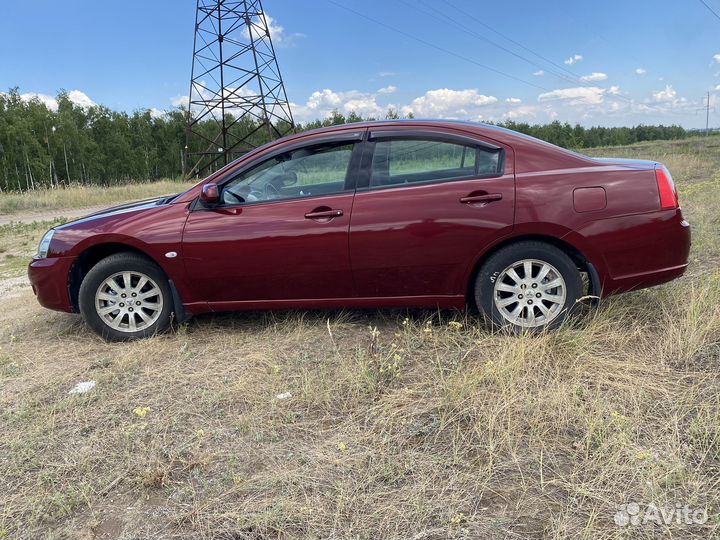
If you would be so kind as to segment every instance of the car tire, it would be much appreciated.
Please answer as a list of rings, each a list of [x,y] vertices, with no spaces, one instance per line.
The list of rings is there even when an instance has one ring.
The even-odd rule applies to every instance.
[[[173,311],[173,298],[168,281],[164,273],[154,262],[139,254],[124,252],[111,255],[100,261],[92,267],[82,281],[79,292],[79,308],[85,322],[97,333],[109,341],[125,341],[149,337],[165,330],[170,324]]]
[[[521,241],[502,248],[490,256],[479,270],[474,285],[474,295],[478,309],[493,326],[509,329],[517,333],[526,332],[540,332],[557,328],[574,312],[583,290],[582,279],[576,264],[560,248],[540,241]],[[530,276],[525,275],[529,267]]]

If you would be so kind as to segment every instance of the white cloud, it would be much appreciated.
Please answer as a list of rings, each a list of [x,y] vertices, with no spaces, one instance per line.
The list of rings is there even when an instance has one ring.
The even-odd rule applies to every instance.
[[[189,96],[185,95],[179,95],[170,99],[171,103],[173,107],[179,107],[183,106],[187,107],[189,100]]]
[[[571,105],[595,105],[603,102],[605,90],[598,87],[572,87],[574,88],[559,89],[538,95],[539,102],[557,100],[564,101]]]
[[[248,112],[261,116],[261,101],[259,97],[260,92],[255,81],[241,87],[226,86],[224,93],[225,98],[232,101],[224,109],[225,113],[239,115]],[[205,79],[193,83],[192,95],[194,103],[190,106],[192,114],[196,114],[204,110],[209,113],[209,118],[220,119],[223,110],[219,107],[220,101],[220,90],[216,80],[212,79],[209,84]],[[189,99],[187,95],[179,95],[169,99],[173,107],[187,108],[189,104]]]
[[[299,33],[287,34],[283,26],[279,25],[276,19],[266,13],[262,13],[253,19],[253,37],[256,39],[265,37],[256,35],[256,32],[260,32],[264,25],[267,25],[273,45],[281,47],[288,47],[293,45],[298,38],[306,37],[305,34]],[[251,35],[246,25],[242,31],[244,38],[249,39]]]
[[[581,77],[581,80],[585,82],[594,82],[606,80],[608,77],[608,75],[604,73],[600,72],[593,72],[593,73]]]
[[[714,64],[715,63],[720,64],[720,53],[713,55]]]
[[[89,108],[97,105],[94,101],[87,96],[84,92],[77,90],[73,90],[68,93],[68,98],[75,104],[81,107],[85,108]]]
[[[539,76],[544,76],[545,74],[544,70],[539,70],[535,72],[532,74],[535,76],[541,77]]]
[[[674,119],[668,114],[692,113],[697,102],[685,101],[670,85],[646,96],[644,101],[631,99],[631,95],[616,85],[594,85],[555,89],[538,95],[535,103],[512,96],[499,99],[495,96],[482,94],[478,89],[462,89],[440,88],[427,91],[410,100],[389,102],[398,91],[392,84],[369,92],[355,90],[339,91],[327,88],[315,91],[304,100],[290,104],[296,122],[304,123],[329,117],[335,109],[345,116],[353,112],[365,118],[384,118],[390,107],[404,115],[412,114],[418,118],[458,119],[478,121],[497,121],[508,120],[544,123],[558,119],[564,122],[598,125],[631,125],[628,123],[661,123]],[[187,104],[187,96],[173,97],[173,104]],[[620,102],[619,96],[629,96]]]
[[[720,84],[716,86],[714,90],[719,91],[720,91]]]
[[[356,91],[336,92],[330,89],[312,92],[305,104],[290,103],[294,118],[300,122],[305,122],[329,117],[334,110],[347,115],[352,111],[363,117],[383,117],[389,107],[394,107],[393,105],[381,106],[376,102],[377,94],[365,93]]]
[[[647,74],[647,70],[641,67],[640,67],[635,70],[636,75],[643,76]]]
[[[677,93],[675,89],[670,85],[666,85],[665,89],[653,93],[652,95],[655,102],[662,103],[671,103],[677,99]]]
[[[572,65],[579,62],[583,60],[583,56],[578,54],[576,54],[566,59],[564,62],[567,65]]]
[[[26,102],[35,99],[44,104],[49,109],[56,112],[58,108],[58,103],[56,98],[43,93],[25,93],[20,95],[21,99]],[[74,90],[67,93],[69,100],[74,104],[83,108],[88,108],[98,105],[83,92],[78,90]]]
[[[678,95],[677,91],[670,85],[666,85],[664,89],[652,93],[652,97],[645,102],[656,104],[654,108],[658,111],[666,111],[672,109],[679,109],[686,108],[689,106],[695,106],[691,103],[689,103],[687,99]]]
[[[397,87],[392,85],[391,85],[378,89],[377,93],[382,95],[386,95],[395,93],[397,91]]]
[[[45,94],[39,93],[25,93],[20,95],[21,100],[28,102],[34,100],[36,100],[44,104],[49,109],[55,111],[58,109],[58,104],[57,100],[53,97]]]
[[[422,117],[445,118],[482,118],[479,108],[496,103],[497,97],[480,94],[477,89],[453,90],[445,88],[428,91],[422,96],[414,99],[411,104],[402,108],[403,115],[411,113],[416,116]]]
[[[152,118],[160,118],[166,116],[167,112],[156,108],[152,108],[147,111],[149,111]]]
[[[515,107],[506,112],[502,114],[502,119],[513,120],[517,120],[521,119],[528,120],[536,119],[540,111],[537,106],[527,105],[523,105],[521,106]]]
[[[384,78],[387,77],[393,77],[397,75],[397,73],[392,71],[379,71],[377,75]]]

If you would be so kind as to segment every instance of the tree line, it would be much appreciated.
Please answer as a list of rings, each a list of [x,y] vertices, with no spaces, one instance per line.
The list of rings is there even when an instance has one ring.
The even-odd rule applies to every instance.
[[[0,191],[23,191],[47,187],[59,187],[74,184],[89,184],[104,185],[181,177],[188,168],[185,157],[187,110],[177,109],[158,116],[147,110],[141,110],[131,113],[115,111],[103,106],[81,107],[70,100],[66,92],[59,92],[57,110],[51,110],[38,99],[25,100],[20,97],[18,89],[14,88],[7,93],[0,93]],[[679,139],[691,135],[680,126],[586,127],[556,121],[545,125],[510,122],[497,124],[566,148],[579,149],[600,146],[624,145],[642,141]],[[328,118],[298,125],[298,131],[373,119],[351,113],[346,116],[335,110]],[[256,130],[257,125],[248,119],[233,125],[236,137],[255,131],[251,143],[256,146],[269,141],[266,130]],[[201,139],[192,141],[188,152],[205,152]],[[214,125],[209,122],[201,126],[211,138]],[[389,110],[385,118],[399,118],[397,111]]]

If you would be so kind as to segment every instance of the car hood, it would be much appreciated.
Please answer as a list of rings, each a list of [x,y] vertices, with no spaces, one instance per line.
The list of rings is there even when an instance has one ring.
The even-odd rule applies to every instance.
[[[56,229],[68,228],[74,225],[90,221],[114,216],[131,212],[143,211],[147,210],[168,204],[174,197],[163,196],[155,198],[142,200],[128,203],[112,207],[99,211],[69,222],[63,225],[56,227]]]

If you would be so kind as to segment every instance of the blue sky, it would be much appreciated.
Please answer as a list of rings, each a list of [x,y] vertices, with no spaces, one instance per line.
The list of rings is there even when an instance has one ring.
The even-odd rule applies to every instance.
[[[379,117],[390,106],[418,117],[433,117],[544,122],[554,119],[591,125],[630,125],[640,123],[679,123],[686,127],[705,127],[704,94],[711,91],[711,125],[720,126],[720,21],[698,0],[512,1],[500,3],[468,0],[264,0],[279,61],[296,118],[302,122],[326,115],[334,108]],[[193,0],[126,0],[119,2],[36,0],[23,2],[4,2],[0,19],[0,91],[18,85],[22,94],[38,95],[49,103],[60,88],[68,90],[79,104],[98,103],[117,110],[170,109],[188,95],[195,5]],[[704,1],[720,15],[720,0]]]

